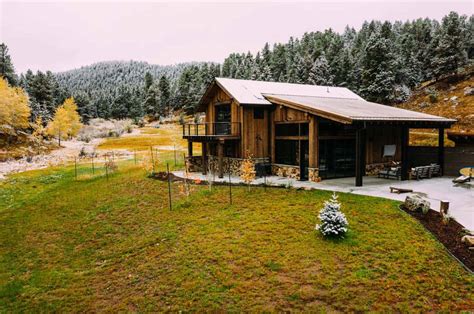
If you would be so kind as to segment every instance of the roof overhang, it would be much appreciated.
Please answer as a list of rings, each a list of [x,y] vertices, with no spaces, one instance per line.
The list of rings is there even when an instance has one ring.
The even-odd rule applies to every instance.
[[[401,124],[416,128],[437,128],[442,127],[449,128],[456,120],[392,107],[380,104],[373,103],[357,99],[330,99],[289,95],[275,95],[263,94],[269,101],[275,104],[284,106],[312,114],[334,121],[345,124],[370,124],[374,125],[381,124]]]

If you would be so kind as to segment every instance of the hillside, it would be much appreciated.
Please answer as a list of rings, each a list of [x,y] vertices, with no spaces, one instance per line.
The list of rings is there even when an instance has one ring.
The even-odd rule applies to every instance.
[[[457,119],[459,121],[453,126],[452,130],[467,131],[474,131],[474,67],[471,68],[459,74],[446,77],[436,82],[425,82],[418,88],[414,90],[408,101],[397,106],[401,108]]]
[[[195,63],[182,63],[174,65],[157,65],[139,61],[106,61],[63,72],[56,73],[55,76],[60,86],[74,94],[78,92],[86,92],[91,95],[114,95],[113,91],[120,86],[137,87],[144,87],[144,77],[147,72],[151,73],[156,80],[164,74],[172,83],[176,82],[185,67]]]

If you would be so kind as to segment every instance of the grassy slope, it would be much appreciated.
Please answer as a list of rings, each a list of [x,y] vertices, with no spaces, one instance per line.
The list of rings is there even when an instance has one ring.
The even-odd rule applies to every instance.
[[[444,79],[437,83],[431,84],[426,83],[416,90],[407,102],[397,106],[401,108],[452,118],[459,121],[453,125],[452,130],[474,131],[474,96],[470,95],[464,95],[464,88],[469,87],[474,87],[474,68],[472,68],[460,76],[460,80],[456,81],[456,77],[452,76]],[[437,145],[437,133],[427,130],[412,130],[410,133],[411,145]],[[430,101],[430,90],[435,90],[437,95],[435,102]],[[456,106],[450,99],[456,95],[458,103]],[[450,147],[454,144],[450,141],[446,141]],[[455,82],[449,82],[454,80]]]
[[[120,171],[106,180],[103,176],[74,182],[72,168],[59,168],[19,174],[0,186],[0,311],[41,310],[81,311],[116,310],[132,311],[189,309],[194,310],[306,310],[318,308],[344,311],[372,309],[377,311],[442,309],[450,310],[474,308],[474,281],[416,221],[397,209],[397,202],[347,194],[339,195],[352,230],[342,242],[325,240],[313,231],[317,210],[329,196],[329,192],[253,188],[251,194],[244,188],[234,188],[234,205],[227,206],[227,187],[218,187],[210,194],[205,187],[197,187],[188,201],[177,195],[177,182],[172,189],[176,204],[174,211],[168,211],[166,183],[145,178],[143,170],[133,165],[120,164]]]

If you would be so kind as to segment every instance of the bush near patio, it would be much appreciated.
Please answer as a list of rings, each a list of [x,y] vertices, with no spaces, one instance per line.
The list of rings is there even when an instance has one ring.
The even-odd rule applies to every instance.
[[[291,311],[454,311],[474,309],[474,280],[417,221],[398,209],[395,201],[349,194],[339,194],[345,212],[351,219],[351,228],[344,239],[329,241],[315,235],[312,227],[317,223],[313,210],[330,197],[330,192],[255,188],[248,194],[245,187],[233,187],[233,206],[227,204],[228,187],[216,186],[211,193],[206,186],[197,186],[194,194],[176,200],[174,210],[168,210],[166,182],[146,178],[142,166],[124,162],[110,178],[100,177],[74,182],[74,168],[54,168],[15,175],[0,184],[0,308],[6,312],[21,312],[34,308],[40,311],[180,311]],[[173,198],[179,195],[180,182],[172,185]]]

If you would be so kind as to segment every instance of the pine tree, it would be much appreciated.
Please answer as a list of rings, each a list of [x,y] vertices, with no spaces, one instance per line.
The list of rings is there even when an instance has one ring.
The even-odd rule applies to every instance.
[[[394,62],[394,57],[392,51],[391,43],[389,38],[390,34],[388,28],[378,27],[370,36],[365,46],[361,59],[361,73],[360,92],[369,100],[384,103],[389,103],[393,98],[394,87],[395,83]]]
[[[145,99],[143,107],[146,114],[151,118],[158,118],[161,112],[160,99],[160,94],[159,89],[154,83],[148,90]]]
[[[169,111],[169,109],[171,105],[171,97],[170,84],[169,80],[166,76],[162,75],[160,79],[158,85],[159,95],[160,102],[159,100],[160,113],[165,113],[163,112]]]
[[[320,211],[318,217],[321,223],[316,225],[315,229],[321,232],[324,236],[331,237],[342,237],[348,230],[348,222],[344,214],[340,210],[341,205],[339,202],[335,193],[334,192],[330,200],[324,202],[324,207]]]
[[[11,58],[8,52],[8,47],[3,43],[1,44],[0,45],[0,77],[4,77],[11,86],[17,86],[18,82],[18,79],[15,73],[14,67],[12,63]]]
[[[153,85],[153,77],[150,72],[146,72],[144,79],[145,83],[144,86],[145,93],[147,92],[149,88]]]
[[[329,65],[324,54],[322,54],[314,62],[309,74],[309,83],[316,85],[332,86],[333,82],[333,76],[331,73]]]
[[[456,12],[451,12],[443,18],[442,24],[435,36],[438,44],[435,49],[435,55],[432,61],[433,74],[436,79],[439,79],[442,75],[447,74],[455,73],[459,68],[467,63],[466,42],[465,23],[464,17],[460,17]]]

